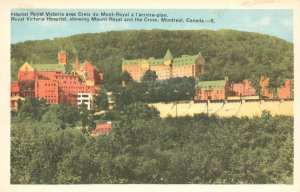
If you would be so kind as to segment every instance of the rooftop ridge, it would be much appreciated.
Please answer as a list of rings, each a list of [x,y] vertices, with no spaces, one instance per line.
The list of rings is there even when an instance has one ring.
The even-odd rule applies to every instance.
[[[166,56],[163,58],[159,58],[149,57],[148,59],[144,58],[132,59],[122,59],[122,66],[135,65],[137,65],[141,63],[139,62],[145,61],[144,60],[150,64],[148,65],[163,65],[163,62],[166,61]],[[174,58],[173,57],[173,56],[168,55],[169,58],[173,58],[172,59],[174,63],[173,64],[174,66],[178,66],[187,65],[195,62],[195,58],[196,60],[198,56],[199,58],[199,54],[195,54],[197,55],[182,55],[178,57]],[[171,52],[170,53],[171,55]]]

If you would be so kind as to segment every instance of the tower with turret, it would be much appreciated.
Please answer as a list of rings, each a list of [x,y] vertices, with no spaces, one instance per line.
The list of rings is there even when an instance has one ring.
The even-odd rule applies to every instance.
[[[58,53],[58,64],[65,65],[67,64],[67,57],[68,55],[66,51],[62,50],[59,52]]]

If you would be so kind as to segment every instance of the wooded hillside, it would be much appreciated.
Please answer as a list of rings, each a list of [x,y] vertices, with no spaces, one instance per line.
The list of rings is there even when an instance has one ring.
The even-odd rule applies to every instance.
[[[101,70],[105,72],[105,76],[108,81],[113,82],[120,81],[122,58],[126,59],[145,58],[151,57],[162,58],[169,47],[174,57],[177,57],[184,54],[189,55],[193,55],[201,52],[206,61],[206,71],[202,77],[203,80],[209,80],[222,79],[227,75],[231,81],[239,82],[246,78],[251,78],[262,75],[266,75],[272,79],[285,78],[293,78],[293,44],[278,38],[266,35],[256,33],[231,30],[220,30],[216,31],[208,30],[182,30],[178,31],[156,30],[128,30],[126,31],[117,31],[89,34],[83,34],[62,38],[56,38],[53,40],[46,40],[28,41],[11,45],[11,53],[12,79],[16,80],[18,68],[26,61],[32,63],[56,63],[57,53],[61,48],[65,50],[69,53],[69,62],[73,63],[77,55],[82,63],[85,60],[89,60]]]

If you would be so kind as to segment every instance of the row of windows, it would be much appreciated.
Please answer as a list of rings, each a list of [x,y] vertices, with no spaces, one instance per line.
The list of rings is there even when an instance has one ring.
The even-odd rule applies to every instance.
[[[255,93],[255,91],[234,91],[234,93],[247,94]]]
[[[111,129],[110,127],[107,127],[103,128],[96,129],[103,133],[109,132]]]
[[[194,68],[190,68],[186,69],[179,68],[175,69],[177,68],[173,68],[173,71],[180,72],[190,72],[194,71]],[[196,69],[197,69],[197,68],[196,67]]]
[[[45,86],[56,86],[56,84],[45,84]]]
[[[158,75],[159,78],[169,78],[171,76],[169,75]]]
[[[18,94],[20,93],[11,93],[11,97],[16,96],[20,95]]]
[[[70,89],[68,90],[72,89],[75,90],[73,89],[77,90],[81,90],[90,89],[90,87],[86,86],[88,87],[74,86],[60,86],[61,89],[66,89],[64,90]]]
[[[58,79],[64,79],[68,80],[68,79],[72,80],[72,79],[76,80],[77,78],[77,76],[57,76]]]
[[[236,89],[245,90],[243,89],[248,90],[253,90],[255,88],[251,87],[247,87],[249,88],[243,87],[239,87],[233,86],[232,89]]]
[[[88,98],[90,95],[78,95],[78,97]]]
[[[23,93],[23,96],[26,97],[34,97],[34,93]]]
[[[48,99],[51,98],[49,99],[56,98],[58,97],[56,95],[44,95],[46,96],[41,96],[47,99]],[[38,93],[36,96],[39,97]]]
[[[91,105],[89,104],[92,102],[84,100],[80,100],[76,103],[79,105],[83,104],[82,103],[87,105]]]
[[[47,103],[57,103],[57,100],[53,99],[49,99],[48,101],[47,99]]]
[[[194,74],[190,73],[181,73],[175,74],[177,73],[174,74],[173,72],[173,76],[180,76],[178,77],[185,76],[192,76]]]
[[[75,81],[67,81],[69,82],[65,81],[61,82],[63,81],[59,81],[59,84],[68,84],[66,83],[71,84],[77,84],[81,82]]]
[[[89,91],[85,90],[76,91],[72,90],[63,90],[63,93],[66,94],[73,94],[77,95],[79,93],[89,93]]]
[[[200,91],[197,93],[204,94],[210,93],[211,95],[212,91],[208,91],[204,90],[206,91]],[[223,90],[216,90],[216,93],[223,93]]]
[[[57,95],[47,95],[44,97],[49,98],[57,98]]]
[[[191,73],[191,69],[173,69],[172,71],[174,72],[181,73]],[[153,68],[150,70],[155,71],[157,72],[155,73],[162,73],[166,72],[164,73],[168,73],[171,71],[168,69],[162,69],[164,70],[160,69],[153,69]],[[140,71],[137,69],[127,70],[127,69],[125,70],[132,74],[139,73],[147,71],[145,70]]]

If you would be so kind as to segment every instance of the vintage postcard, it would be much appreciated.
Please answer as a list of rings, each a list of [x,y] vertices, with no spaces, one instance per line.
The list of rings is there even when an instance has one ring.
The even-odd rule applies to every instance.
[[[4,71],[11,71],[3,76],[6,86],[3,99],[8,106],[3,108],[6,138],[3,163],[6,173],[0,187],[4,191],[53,191],[60,190],[97,191],[151,191],[155,190],[182,191],[238,191],[242,190],[251,191],[263,190],[270,191],[299,191],[297,149],[299,111],[296,105],[299,90],[297,71],[297,48],[299,44],[298,11],[295,7],[300,2],[262,1],[229,1],[215,6],[204,1],[191,5],[167,1],[151,5],[146,2],[119,4],[103,2],[65,6],[27,2],[6,4],[5,11],[6,28],[1,31],[3,42]]]

